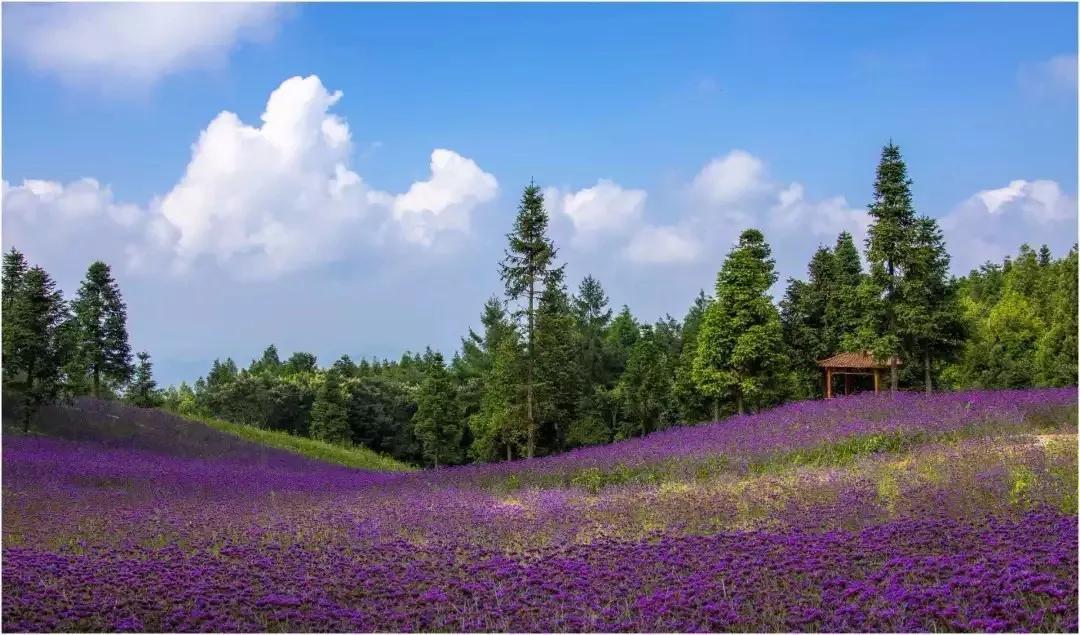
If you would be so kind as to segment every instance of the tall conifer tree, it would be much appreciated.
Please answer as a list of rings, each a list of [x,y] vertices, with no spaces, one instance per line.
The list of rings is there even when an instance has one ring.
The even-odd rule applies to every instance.
[[[756,402],[767,390],[782,360],[783,347],[782,330],[779,315],[767,292],[777,278],[770,249],[761,232],[755,229],[748,229],[741,234],[738,245],[729,253],[718,275],[715,298],[706,311],[698,336],[698,345],[694,368],[694,378],[700,390],[712,397],[734,399],[738,413],[745,412],[746,401]]]
[[[99,260],[91,264],[72,306],[75,317],[75,345],[79,370],[90,378],[92,393],[96,398],[101,396],[102,383],[123,385],[131,378],[133,371],[126,321],[126,306],[122,299],[119,288],[112,276],[109,266]]]
[[[901,285],[905,263],[910,251],[916,226],[916,218],[911,195],[911,182],[898,146],[891,142],[883,149],[876,174],[872,203],[868,210],[873,222],[869,229],[867,241],[867,258],[869,265],[867,287],[862,294],[867,318],[860,340],[880,359],[890,359],[890,389],[895,392],[899,381],[898,357],[903,351],[901,327],[898,316],[905,311]]]
[[[5,335],[11,333],[11,345],[4,353],[4,379],[6,386],[13,388],[21,395],[23,408],[23,428],[27,432],[33,413],[41,406],[55,399],[62,388],[64,358],[66,351],[63,339],[63,328],[69,317],[62,295],[47,272],[36,266],[24,272],[20,284],[12,287],[11,303],[3,317]]]
[[[535,408],[535,368],[536,364],[535,335],[536,315],[539,297],[545,280],[552,270],[556,249],[547,234],[549,218],[545,209],[542,191],[533,181],[523,191],[513,230],[507,237],[509,244],[501,265],[501,277],[505,284],[507,295],[512,301],[524,300],[524,307],[519,313],[524,319],[525,357],[526,439],[526,455],[531,458],[535,454],[537,435],[537,424]]]

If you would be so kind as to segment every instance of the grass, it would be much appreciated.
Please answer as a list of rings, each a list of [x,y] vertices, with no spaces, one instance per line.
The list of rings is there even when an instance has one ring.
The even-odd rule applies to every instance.
[[[304,437],[292,435],[286,432],[261,429],[249,425],[233,423],[214,418],[194,417],[190,415],[177,415],[189,420],[253,443],[297,453],[312,459],[358,469],[378,471],[398,472],[413,471],[414,467],[361,446],[342,446]]]

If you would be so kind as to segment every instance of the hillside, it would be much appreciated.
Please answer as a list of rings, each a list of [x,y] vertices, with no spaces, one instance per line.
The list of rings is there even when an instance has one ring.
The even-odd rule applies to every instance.
[[[411,470],[409,466],[361,447],[345,447],[296,436],[213,419],[191,420],[161,410],[132,407],[119,402],[80,398],[71,403],[44,407],[34,418],[31,433],[65,440],[92,443],[131,450],[141,450],[181,457],[206,458],[228,458],[259,462],[292,459],[280,456],[284,453],[301,455],[319,461],[359,469],[394,472]],[[5,433],[17,434],[21,432],[9,409],[5,414]]]
[[[637,439],[543,459],[395,474],[346,469],[222,438],[178,442],[171,453],[155,440],[168,426],[113,439],[4,438],[4,630],[339,631],[867,631],[1075,631],[1077,624],[1077,397],[1071,389],[857,397],[795,404],[706,426],[679,428]],[[200,451],[216,442],[236,449]]]

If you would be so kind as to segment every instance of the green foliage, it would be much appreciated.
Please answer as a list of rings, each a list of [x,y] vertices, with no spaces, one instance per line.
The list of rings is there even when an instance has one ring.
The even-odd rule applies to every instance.
[[[625,369],[619,380],[618,389],[626,416],[626,424],[615,432],[618,438],[648,434],[673,422],[672,384],[674,375],[672,351],[664,345],[653,328],[644,327],[641,338],[630,348]]]
[[[63,388],[63,368],[68,351],[66,347],[65,328],[68,318],[67,306],[49,274],[39,267],[28,268],[14,248],[5,258],[3,273],[3,327],[4,331],[3,378],[5,391],[17,392],[21,397],[24,432],[28,429],[32,414],[43,405],[55,400]]]
[[[575,316],[571,312],[570,300],[563,283],[563,273],[561,269],[550,271],[546,279],[537,314],[535,344],[535,414],[538,424],[538,446],[542,454],[559,451],[565,447],[568,423],[576,419],[583,372],[577,367],[580,358]]]
[[[523,191],[512,233],[507,235],[508,247],[500,267],[500,276],[504,283],[508,299],[515,302],[524,298],[525,305],[517,314],[523,318],[525,343],[525,397],[526,457],[532,457],[536,449],[538,428],[534,402],[536,355],[535,344],[538,296],[541,287],[552,272],[561,272],[561,268],[553,267],[556,250],[547,233],[549,218],[545,209],[542,191],[533,181]]]
[[[463,459],[463,449],[461,445],[464,427],[456,402],[456,390],[440,355],[436,353],[432,360],[432,367],[421,385],[417,398],[417,409],[413,417],[413,431],[419,443],[422,456],[430,465],[437,466],[458,463]]]
[[[1054,261],[1046,248],[1036,252],[1026,245],[1022,245],[1018,256],[999,265],[988,263],[958,281],[956,287],[967,337],[957,357],[944,369],[943,378],[949,385],[991,388],[1033,386],[1067,386],[1077,384],[1077,271],[1075,246],[1064,258]]]
[[[792,360],[789,390],[793,398],[811,398],[824,393],[824,387],[817,361],[844,350],[846,342],[857,332],[862,318],[858,304],[858,289],[864,277],[856,248],[850,234],[842,231],[833,250],[821,246],[815,253],[808,266],[809,281],[790,280],[785,296],[780,305],[785,344]]]
[[[152,365],[149,354],[141,351],[137,356],[138,361],[132,382],[128,387],[126,394],[127,401],[137,406],[146,408],[162,406],[162,396],[152,375]]]
[[[776,279],[774,264],[769,247],[760,231],[750,229],[743,232],[737,245],[727,257],[718,276],[715,299],[706,310],[699,334],[693,376],[696,384],[703,393],[717,399],[733,398],[739,412],[743,412],[746,401],[761,406],[782,361],[783,346],[781,325],[779,315],[767,292]]]
[[[359,469],[399,472],[413,470],[411,466],[374,452],[366,448],[357,446],[342,446],[300,436],[292,435],[286,432],[260,429],[249,425],[234,423],[211,417],[192,415],[174,411],[177,414],[204,424],[217,430],[228,433],[248,441],[301,454],[313,459]]]
[[[470,454],[478,460],[498,460],[504,457],[508,460],[523,454],[526,436],[522,379],[524,375],[524,350],[515,335],[501,339],[496,348],[491,369],[487,376],[480,411],[470,418],[469,424],[473,439]]]
[[[126,306],[123,301],[117,284],[108,265],[99,260],[90,265],[85,278],[72,305],[75,321],[74,334],[75,362],[81,375],[89,378],[92,395],[101,397],[103,385],[113,390],[129,381],[134,371],[126,325]]]
[[[350,442],[351,436],[345,404],[345,399],[338,374],[334,372],[327,372],[321,385],[318,389],[311,411],[310,436],[314,439],[336,444],[346,444]]]

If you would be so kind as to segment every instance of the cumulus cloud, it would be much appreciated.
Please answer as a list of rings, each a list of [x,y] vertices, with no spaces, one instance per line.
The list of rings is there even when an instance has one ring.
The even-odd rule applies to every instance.
[[[816,201],[807,199],[803,184],[795,182],[782,190],[776,195],[776,203],[770,210],[767,220],[769,226],[781,233],[807,233],[820,237],[835,237],[840,231],[849,231],[858,242],[865,238],[870,221],[865,209],[851,207],[843,196],[838,196]]]
[[[980,191],[972,195],[941,219],[941,225],[953,255],[953,270],[961,274],[988,260],[999,261],[1007,255],[1014,253],[1020,240],[1033,245],[1047,244],[1057,253],[1063,252],[1076,240],[1078,207],[1076,199],[1063,191],[1057,182],[1050,180],[1014,180],[1004,187]]]
[[[702,259],[706,253],[726,253],[744,228],[757,227],[787,255],[809,253],[821,242],[830,243],[840,231],[849,231],[860,241],[864,238],[870,220],[864,209],[851,207],[843,196],[820,199],[811,198],[801,183],[793,182],[787,185],[769,178],[765,161],[744,150],[736,149],[710,160],[682,189],[681,198],[668,207],[677,213],[665,223],[646,220],[647,191],[629,190],[612,181],[602,180],[594,187],[563,195],[550,189],[556,208],[573,221],[573,244],[579,247],[595,247],[601,239],[622,244],[618,250],[629,261],[644,265],[684,264]]]
[[[1061,54],[1039,62],[1022,66],[1019,72],[1019,81],[1021,86],[1028,94],[1038,98],[1044,98],[1054,96],[1065,96],[1075,99],[1077,95],[1078,59],[1076,54]]]
[[[569,218],[575,231],[574,239],[586,245],[593,239],[604,235],[625,233],[630,231],[639,224],[644,210],[647,194],[643,189],[627,189],[610,180],[600,179],[595,186],[573,192],[562,194],[553,189],[545,194],[546,199],[554,202],[554,208]]]
[[[494,176],[484,171],[473,161],[450,150],[436,149],[432,154],[430,164],[431,176],[428,180],[414,183],[408,191],[395,197],[392,205],[394,218],[400,223],[406,240],[429,246],[439,232],[450,230],[469,231],[470,212],[476,205],[490,201],[498,192],[497,182]]]
[[[11,6],[6,8],[4,35],[11,52],[38,70],[81,83],[104,84],[150,84],[167,75],[189,69],[219,65],[240,42],[267,39],[273,35],[282,15],[280,8],[270,4],[212,3],[76,3],[68,4]]]
[[[702,245],[686,228],[673,226],[644,226],[637,231],[622,251],[630,261],[643,264],[678,264],[694,262],[701,256]]]
[[[695,177],[691,185],[691,191],[702,200],[713,205],[726,205],[742,200],[767,188],[767,184],[764,179],[765,165],[761,160],[747,152],[736,149],[723,156],[715,158],[705,165]]]
[[[469,215],[476,206],[495,197],[498,182],[473,161],[450,150],[436,149],[431,156],[431,177],[397,196],[372,188],[350,167],[351,133],[348,122],[329,111],[343,96],[327,90],[317,76],[288,78],[270,95],[259,126],[245,125],[234,112],[222,112],[211,121],[192,148],[192,157],[181,179],[165,194],[142,207],[114,202],[111,191],[90,178],[65,185],[43,181],[28,181],[19,187],[4,186],[5,230],[25,243],[24,235],[37,230],[27,223],[70,225],[72,218],[95,223],[94,235],[115,235],[120,225],[128,239],[119,251],[126,253],[132,266],[142,268],[167,265],[181,273],[199,261],[210,261],[241,277],[266,278],[334,260],[384,244],[390,234],[419,245],[430,245],[443,232],[469,230]],[[12,213],[20,222],[9,227],[7,220]]]

